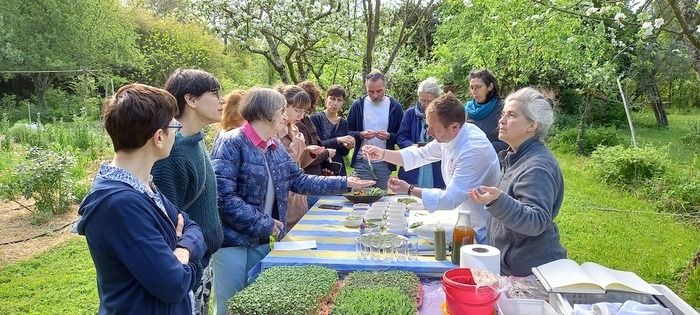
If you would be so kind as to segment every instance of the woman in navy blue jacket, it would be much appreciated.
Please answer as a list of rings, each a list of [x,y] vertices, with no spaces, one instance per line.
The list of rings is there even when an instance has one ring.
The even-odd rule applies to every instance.
[[[399,131],[397,134],[397,143],[401,149],[414,145],[422,145],[432,140],[427,134],[427,126],[425,118],[425,109],[431,101],[440,96],[441,90],[435,78],[428,78],[419,84],[418,89],[418,95],[419,99],[417,103],[406,111],[403,117]],[[441,172],[441,162],[436,162],[410,171],[405,171],[403,167],[399,170],[399,178],[413,185],[428,188],[445,188],[445,184]]]
[[[100,304],[98,314],[157,314],[192,315],[191,293],[196,281],[196,262],[201,260],[206,248],[200,227],[184,213],[179,211],[151,182],[150,170],[155,162],[168,156],[175,141],[176,130],[183,126],[172,118],[179,112],[175,98],[165,90],[139,84],[130,84],[120,88],[114,96],[104,104],[103,115],[105,128],[110,136],[115,152],[113,161],[101,164],[90,191],[79,207],[80,219],[77,226],[78,233],[85,236],[95,266],[98,292]]]

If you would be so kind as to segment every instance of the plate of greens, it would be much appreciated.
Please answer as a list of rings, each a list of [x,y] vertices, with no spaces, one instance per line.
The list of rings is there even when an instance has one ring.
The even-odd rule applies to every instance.
[[[387,193],[382,189],[375,187],[371,187],[373,188],[369,188],[352,191],[342,195],[352,203],[367,203],[367,204],[375,202],[382,198]]]

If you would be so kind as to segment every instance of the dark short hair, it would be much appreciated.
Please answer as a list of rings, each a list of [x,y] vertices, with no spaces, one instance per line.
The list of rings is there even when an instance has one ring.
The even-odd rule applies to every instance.
[[[310,106],[308,109],[308,113],[313,113],[316,111],[316,107],[321,96],[321,89],[313,82],[309,80],[305,80],[297,84],[299,86],[309,95],[310,99]]]
[[[312,103],[311,98],[307,92],[301,87],[296,85],[287,85],[276,88],[276,90],[281,93],[284,97],[286,101],[286,105],[295,108],[302,109],[308,111]]]
[[[189,94],[198,97],[209,91],[212,91],[217,93],[222,89],[219,80],[213,75],[205,71],[196,69],[176,69],[166,81],[164,88],[175,97],[179,111],[177,118],[184,114],[186,106],[185,95]]]
[[[333,85],[328,88],[326,92],[327,96],[338,97],[343,97],[343,99],[347,99],[347,94],[345,90],[342,86],[338,85]]]
[[[158,129],[163,129],[166,135],[169,131],[168,125],[178,112],[175,98],[165,90],[141,84],[129,84],[122,87],[110,98],[104,103],[102,116],[105,128],[112,141],[115,152],[124,151],[132,151],[143,147]]]
[[[453,123],[458,123],[460,126],[464,124],[466,120],[465,108],[458,98],[451,93],[447,93],[440,96],[431,102],[426,109],[426,113],[430,111],[434,111],[437,113],[439,121],[443,124],[444,127],[447,127]]]
[[[495,77],[488,69],[484,68],[484,69],[475,70],[470,73],[469,78],[470,80],[476,78],[480,79],[484,82],[487,88],[491,84],[493,84],[493,88],[487,95],[487,101],[492,99],[494,97],[499,97],[500,93],[497,81]]]

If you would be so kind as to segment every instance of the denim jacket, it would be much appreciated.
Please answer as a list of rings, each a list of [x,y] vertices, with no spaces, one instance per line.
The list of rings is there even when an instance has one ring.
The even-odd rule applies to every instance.
[[[268,173],[264,159],[268,162],[274,186],[275,206],[279,215],[278,221],[286,222],[288,192],[311,195],[325,195],[345,192],[347,185],[346,177],[332,177],[308,175],[296,164],[279,140],[275,138],[275,145],[264,151],[255,146],[245,135],[239,127],[220,134],[213,147],[211,158],[217,180],[218,203],[224,234],[224,246],[256,247],[271,235],[274,225],[273,217],[263,213],[267,191]],[[283,237],[284,232],[277,237]]]

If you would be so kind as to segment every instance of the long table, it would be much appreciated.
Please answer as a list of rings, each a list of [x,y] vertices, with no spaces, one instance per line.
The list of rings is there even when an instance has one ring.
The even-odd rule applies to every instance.
[[[265,269],[277,266],[310,265],[318,265],[334,269],[340,272],[347,272],[359,270],[384,271],[389,270],[401,270],[413,272],[422,276],[440,277],[444,272],[455,267],[449,260],[443,261],[436,261],[432,256],[418,256],[417,260],[411,261],[380,261],[359,258],[356,252],[356,238],[360,235],[359,230],[344,227],[343,220],[352,210],[352,204],[341,196],[327,196],[320,199],[285,237],[281,242],[316,240],[317,249],[288,251],[274,250],[261,261],[260,269]],[[322,204],[331,204],[344,206],[341,210],[328,210],[317,208]],[[395,201],[398,197],[387,196],[380,201]],[[415,236],[408,235],[408,239],[419,239]],[[420,240],[426,245],[428,241]]]

